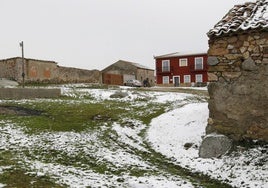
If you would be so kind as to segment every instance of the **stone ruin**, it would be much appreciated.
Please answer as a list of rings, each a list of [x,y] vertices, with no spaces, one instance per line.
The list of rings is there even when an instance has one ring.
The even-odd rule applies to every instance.
[[[256,1],[234,6],[207,34],[209,38],[208,62],[208,75],[209,81],[208,90],[210,98],[208,102],[209,104],[209,115],[208,124],[206,128],[206,135],[203,140],[199,149],[199,156],[204,158],[219,157],[227,153],[232,149],[233,141],[237,141],[254,140],[268,142],[268,10],[268,0],[258,0]]]
[[[236,141],[249,140],[257,140],[268,141],[268,24],[267,20],[268,14],[266,10],[268,7],[268,0],[258,0],[258,1],[235,6],[227,15],[208,32],[209,41],[208,60],[209,69],[208,74],[210,83],[208,87],[208,91],[210,96],[209,103],[209,118],[206,130],[207,134],[215,132],[221,134],[223,134]]]
[[[210,117],[207,128],[207,132],[210,133],[215,131],[227,135],[235,140],[250,139],[260,139],[268,141],[268,32],[262,33],[256,32],[244,34],[238,36],[226,37],[210,40],[209,45],[210,45],[208,63],[210,65],[208,74],[209,74],[210,83],[208,87],[208,91],[210,96],[209,103]]]

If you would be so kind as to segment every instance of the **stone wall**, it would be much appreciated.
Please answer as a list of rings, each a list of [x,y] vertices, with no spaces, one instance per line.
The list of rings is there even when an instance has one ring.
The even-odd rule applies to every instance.
[[[240,33],[234,35],[210,38],[209,42],[208,61],[209,67],[208,74],[210,83],[208,89],[210,97],[209,102],[209,108],[210,112],[207,129],[206,128],[207,133],[216,132],[224,134],[235,140],[255,139],[268,141],[268,33],[263,31],[254,32]]]
[[[16,61],[16,59],[12,58],[14,59],[10,59],[2,60],[0,62],[1,67],[0,68],[0,78],[5,78],[13,80],[18,80],[19,78],[18,65]]]
[[[81,69],[66,67],[58,67],[57,72],[56,79],[55,77],[57,83],[95,83],[101,83],[101,75],[100,71],[96,70],[89,70]]]
[[[31,59],[26,59],[25,57],[24,63],[25,83],[101,83],[101,75],[100,71],[96,70],[89,70],[58,66],[56,62],[52,61],[48,61]],[[22,74],[23,70],[22,65],[22,58],[18,57],[14,57],[16,58],[12,58],[4,60],[0,60],[0,78],[5,78],[17,81],[17,82],[22,83]]]

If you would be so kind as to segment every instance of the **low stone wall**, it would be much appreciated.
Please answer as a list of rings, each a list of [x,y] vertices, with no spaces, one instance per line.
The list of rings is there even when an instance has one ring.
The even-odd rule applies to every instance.
[[[208,52],[208,60],[209,68],[208,73],[210,81],[208,88],[209,96],[210,94],[209,105],[210,115],[207,128],[207,133],[216,132],[224,134],[235,140],[251,139],[255,139],[268,141],[268,55],[268,32],[255,32],[253,33],[243,33],[232,36],[227,36],[218,38],[210,39],[209,44],[210,48]]]
[[[56,98],[60,96],[61,94],[61,90],[59,89],[53,89],[35,88],[0,88],[0,99],[25,99],[44,98]]]
[[[101,83],[101,72],[97,70],[88,70],[75,68],[69,67],[60,67],[60,65],[57,69],[57,74],[55,79],[50,82],[54,82],[53,81],[56,83]]]

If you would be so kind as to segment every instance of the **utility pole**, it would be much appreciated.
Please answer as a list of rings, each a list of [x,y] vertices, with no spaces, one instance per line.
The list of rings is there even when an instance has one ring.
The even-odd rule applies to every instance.
[[[20,46],[22,50],[22,85],[24,89],[25,83],[25,77],[24,62],[24,47],[23,42],[24,41],[20,42]]]

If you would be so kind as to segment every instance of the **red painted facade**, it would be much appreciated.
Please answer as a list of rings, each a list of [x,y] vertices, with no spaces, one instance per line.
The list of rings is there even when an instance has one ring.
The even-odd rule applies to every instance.
[[[174,54],[169,54],[155,57],[156,71],[156,83],[159,85],[166,85],[181,86],[179,85],[188,86],[194,85],[202,83],[205,84],[208,82],[207,67],[208,69],[207,62],[207,53],[186,54],[172,53]]]

